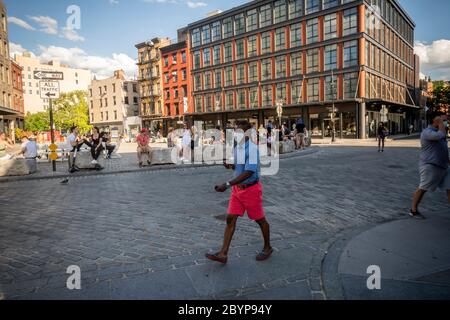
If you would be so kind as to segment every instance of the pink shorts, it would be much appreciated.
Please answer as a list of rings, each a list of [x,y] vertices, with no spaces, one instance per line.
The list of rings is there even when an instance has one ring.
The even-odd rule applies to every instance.
[[[246,211],[249,218],[254,221],[258,221],[266,217],[265,216],[263,206],[262,187],[261,183],[257,183],[257,184],[248,188],[244,190],[240,190],[237,186],[233,186],[228,211],[228,215],[235,215],[243,217]]]

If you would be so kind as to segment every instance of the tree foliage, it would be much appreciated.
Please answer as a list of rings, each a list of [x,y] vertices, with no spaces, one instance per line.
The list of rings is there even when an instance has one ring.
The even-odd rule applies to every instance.
[[[87,98],[87,93],[84,91],[74,91],[67,93],[62,93],[59,99],[53,100],[53,110],[55,129],[61,131],[61,130],[68,131],[73,126],[77,126],[82,134],[89,131],[92,127],[89,122],[89,113]],[[50,115],[48,111],[33,114],[28,114],[25,118],[25,124],[26,130],[35,132],[40,131],[50,131]]]

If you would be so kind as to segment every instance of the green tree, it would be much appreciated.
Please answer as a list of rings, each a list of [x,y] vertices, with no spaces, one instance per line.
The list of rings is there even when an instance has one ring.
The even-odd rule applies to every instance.
[[[25,129],[28,131],[36,132],[41,131],[46,131],[50,130],[49,112],[39,112],[39,113],[33,114],[28,113],[25,118]]]
[[[87,96],[87,92],[83,91],[75,91],[61,94],[60,98],[53,102],[55,126],[57,130],[69,130],[73,126],[77,126],[82,134],[89,131],[92,127],[89,122],[89,112]]]

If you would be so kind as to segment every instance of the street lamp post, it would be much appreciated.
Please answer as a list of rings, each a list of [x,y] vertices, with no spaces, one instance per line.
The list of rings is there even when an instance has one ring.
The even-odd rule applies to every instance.
[[[332,99],[332,110],[331,114],[332,130],[332,142],[334,143],[336,140],[336,135],[335,116],[336,111],[335,106],[335,91],[336,87],[334,77],[334,73],[332,70],[331,75],[331,81]]]

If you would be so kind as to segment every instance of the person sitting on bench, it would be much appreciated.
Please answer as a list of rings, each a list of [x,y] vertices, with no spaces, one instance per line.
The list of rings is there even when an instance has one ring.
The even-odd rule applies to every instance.
[[[70,150],[71,149],[70,153],[69,164],[69,168],[70,174],[76,172],[81,170],[76,166],[76,156],[77,152],[79,152],[83,144],[87,141],[78,137],[78,129],[76,126],[72,126],[70,130],[70,134],[67,139]]]
[[[141,132],[136,139],[138,145],[137,148],[137,154],[139,163],[139,167],[143,168],[142,156],[147,153],[148,158],[148,162],[147,160],[148,165],[151,165],[150,157],[151,149],[149,145],[150,141],[150,139],[149,134],[147,129],[142,129]]]

